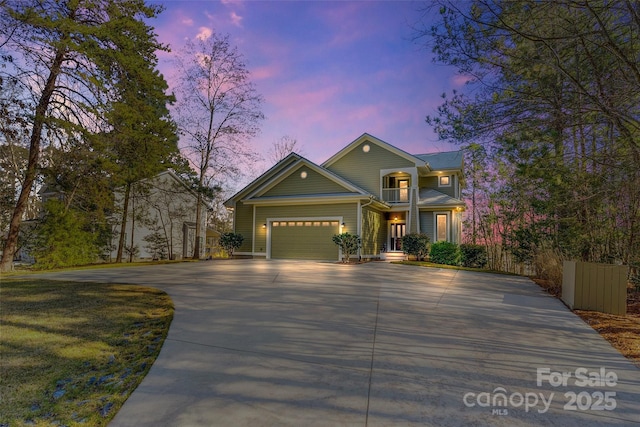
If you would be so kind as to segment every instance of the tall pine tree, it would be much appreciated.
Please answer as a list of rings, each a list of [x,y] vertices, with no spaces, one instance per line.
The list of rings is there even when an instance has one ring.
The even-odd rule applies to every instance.
[[[107,0],[17,0],[1,2],[0,7],[0,44],[12,54],[13,63],[1,70],[3,77],[18,81],[27,99],[34,99],[33,109],[22,112],[30,121],[27,165],[22,172],[20,191],[12,213],[0,267],[2,271],[10,270],[16,250],[21,221],[41,166],[41,154],[44,148],[69,139],[86,140],[87,134],[115,133],[112,111],[119,100],[123,100],[126,92],[131,100],[137,96],[123,87],[127,78],[132,77],[146,89],[133,88],[139,97],[158,96],[154,101],[142,100],[155,108],[156,124],[143,123],[159,133],[165,133],[160,128],[169,122],[163,118],[162,108],[166,108],[167,96],[157,94],[163,87],[163,79],[154,70],[155,51],[165,49],[157,41],[152,29],[144,20],[155,17],[162,9],[156,5],[148,5],[142,0],[111,1]],[[169,140],[170,136],[165,135],[160,139]]]

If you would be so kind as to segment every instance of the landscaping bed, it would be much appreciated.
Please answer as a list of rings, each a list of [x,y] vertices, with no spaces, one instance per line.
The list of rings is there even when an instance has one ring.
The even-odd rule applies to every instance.
[[[106,426],[142,380],[159,354],[173,316],[173,303],[167,294],[159,290],[140,286],[39,280],[3,280],[0,289],[2,334],[0,338],[0,350],[2,365],[0,388],[0,427],[33,425],[44,426],[64,425],[69,426]]]
[[[640,293],[629,294],[626,316],[613,315],[592,311],[574,310],[584,321],[611,343],[611,345],[640,367]]]

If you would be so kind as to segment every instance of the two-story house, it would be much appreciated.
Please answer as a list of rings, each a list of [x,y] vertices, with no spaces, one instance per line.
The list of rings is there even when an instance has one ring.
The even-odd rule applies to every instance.
[[[332,236],[344,232],[359,235],[363,243],[358,256],[364,258],[378,258],[402,252],[401,239],[406,233],[420,232],[429,235],[432,242],[444,240],[459,243],[461,234],[461,218],[465,205],[461,198],[461,189],[463,174],[463,157],[460,151],[429,154],[412,155],[370,135],[365,133],[319,166],[293,152],[224,203],[233,212],[234,231],[244,236],[243,245],[235,254],[272,259],[307,259],[340,260],[339,248],[332,242]]]

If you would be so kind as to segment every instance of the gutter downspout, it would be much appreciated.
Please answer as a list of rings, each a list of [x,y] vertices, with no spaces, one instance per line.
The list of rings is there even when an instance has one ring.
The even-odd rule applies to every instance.
[[[362,235],[363,215],[363,208],[372,204],[374,200],[374,198],[371,194],[369,197],[369,202],[365,204],[360,206],[360,227],[359,233],[361,237]],[[358,250],[359,261],[360,259],[361,261],[361,246]]]

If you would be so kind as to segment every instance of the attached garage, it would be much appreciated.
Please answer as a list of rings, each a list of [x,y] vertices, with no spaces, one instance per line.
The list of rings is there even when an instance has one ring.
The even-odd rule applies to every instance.
[[[270,249],[268,257],[275,259],[306,259],[329,260],[335,261],[339,259],[339,253],[337,245],[332,240],[332,236],[340,233],[340,221],[335,219],[311,218],[303,219],[287,219],[269,220],[268,225],[268,245]]]

